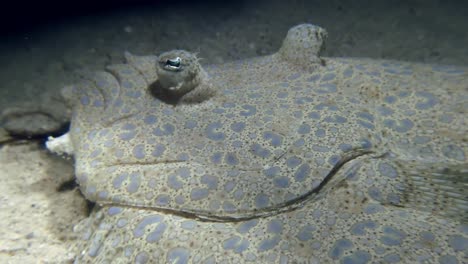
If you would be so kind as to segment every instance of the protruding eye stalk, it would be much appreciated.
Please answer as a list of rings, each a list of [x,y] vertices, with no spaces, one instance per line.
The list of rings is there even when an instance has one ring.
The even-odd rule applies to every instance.
[[[173,50],[161,54],[158,58],[156,68],[157,79],[150,87],[150,91],[153,96],[162,101],[170,104],[191,103],[200,103],[212,97],[215,93],[207,74],[199,63],[199,60],[194,53],[182,50]]]
[[[182,68],[181,61],[183,60],[179,57],[174,57],[176,58],[168,59],[164,62],[163,68],[166,70],[173,71],[180,71]]]

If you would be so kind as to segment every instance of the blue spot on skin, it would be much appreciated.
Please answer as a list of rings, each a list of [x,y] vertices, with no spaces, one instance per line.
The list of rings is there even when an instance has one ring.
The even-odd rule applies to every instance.
[[[408,119],[404,119],[400,121],[398,126],[395,127],[394,130],[400,133],[403,133],[408,131],[412,129],[414,125],[412,121]]]
[[[217,152],[213,154],[210,159],[212,163],[213,162],[215,164],[220,164],[222,159],[223,153],[221,152]]]
[[[124,227],[128,224],[128,220],[123,218],[120,218],[117,222],[117,227],[120,228]]]
[[[308,124],[301,124],[298,129],[297,131],[298,133],[303,135],[306,134],[310,133],[311,128],[310,127]]]
[[[91,131],[90,131],[87,136],[89,140],[93,140],[96,136],[97,135],[97,131],[95,130]]]
[[[315,137],[316,136],[320,138],[322,138],[326,136],[326,131],[323,129],[317,129],[315,133]]]
[[[261,252],[269,250],[274,248],[280,241],[280,236],[273,236],[275,237],[265,239],[262,241],[260,243],[258,247],[258,251]]]
[[[413,138],[413,142],[416,144],[425,144],[431,141],[431,138],[427,136],[416,136]]]
[[[174,114],[174,110],[170,108],[165,108],[162,110],[163,114],[164,114],[168,116],[170,116]]]
[[[428,231],[424,231],[420,233],[421,240],[431,242],[435,240],[435,235],[432,233]]]
[[[89,158],[90,158],[92,159],[97,157],[102,151],[101,149],[96,149],[98,150],[94,150],[89,156]]]
[[[410,75],[412,74],[412,70],[409,67],[400,65],[382,65],[385,67],[384,70],[386,73],[400,75]]]
[[[241,132],[245,127],[245,123],[243,122],[236,122],[232,124],[231,125],[231,129],[235,132]]]
[[[134,248],[131,246],[126,246],[124,250],[124,254],[126,257],[130,257],[133,253],[134,252]]]
[[[423,97],[425,100],[422,102],[417,102],[416,104],[416,108],[421,110],[425,110],[430,108],[437,104],[438,103],[438,99],[431,93],[424,91],[419,91],[421,92],[416,92],[416,96]]]
[[[394,111],[391,109],[387,107],[383,106],[379,106],[378,108],[377,106],[377,111],[378,111],[380,115],[384,116],[388,116],[393,114]]]
[[[170,198],[168,195],[164,194],[161,194],[157,196],[156,200],[156,204],[162,206],[167,206],[169,204]]]
[[[372,142],[371,142],[367,139],[361,139],[361,147],[365,149],[370,149],[372,146]]]
[[[138,159],[143,159],[145,156],[145,146],[143,144],[140,144],[136,145],[133,149],[133,156]]]
[[[392,253],[385,255],[383,259],[388,263],[397,263],[401,261],[399,260],[401,260],[399,255],[395,253]]]
[[[157,121],[157,117],[153,115],[147,115],[143,120],[145,124],[150,125],[155,124]]]
[[[466,71],[462,68],[456,66],[450,65],[433,65],[432,68],[433,71],[450,74],[464,74],[465,72]]]
[[[264,208],[268,206],[269,204],[269,197],[267,195],[263,194],[258,194],[255,198],[255,204],[256,208]]]
[[[383,234],[380,240],[382,243],[388,246],[397,246],[402,244],[402,240],[406,237],[405,233],[399,230],[389,226],[385,226],[384,228],[383,226]]]
[[[451,247],[456,251],[464,251],[468,249],[468,239],[464,237],[461,235],[453,235],[451,236],[450,236],[448,241],[450,246]]]
[[[284,177],[279,177],[274,179],[274,181],[273,181],[276,187],[283,188],[287,188],[289,185],[290,184],[289,179],[290,178],[286,177],[282,176]]]
[[[221,108],[216,108],[211,111],[214,113],[220,114],[225,113],[225,110]]]
[[[159,157],[163,155],[161,154],[163,154],[165,150],[165,146],[161,144],[157,144],[151,154],[154,157]]]
[[[194,120],[189,120],[185,122],[184,128],[188,129],[192,129],[196,127],[197,126],[197,122]]]
[[[279,98],[283,99],[288,97],[288,92],[277,92],[279,93],[275,96],[278,98]]]
[[[123,87],[127,89],[131,89],[133,88],[133,84],[132,83],[127,81],[123,81],[122,83],[122,87]]]
[[[201,183],[207,185],[208,189],[216,189],[218,185],[218,178],[214,176],[208,175],[203,175],[200,180]]]
[[[305,140],[301,138],[297,140],[293,143],[294,146],[299,148],[300,147],[304,146],[305,144]]]
[[[443,113],[445,114],[441,114],[440,118],[439,116],[439,121],[445,123],[451,123],[453,121],[454,117],[450,114]]]
[[[333,73],[328,73],[324,75],[321,79],[322,82],[324,82],[332,80],[336,78],[336,75]]]
[[[357,120],[357,123],[361,126],[368,129],[372,130],[376,127],[373,124],[362,120]]]
[[[370,197],[377,201],[381,201],[382,199],[382,195],[380,189],[374,186],[373,186],[369,188],[368,189],[368,193]]]
[[[358,250],[351,255],[343,258],[343,264],[364,264],[368,263],[371,259],[371,255],[367,252],[360,250]]]
[[[263,171],[264,175],[270,178],[272,178],[278,175],[280,171],[280,168],[277,166],[273,166],[275,167],[271,167],[267,169],[266,169]]]
[[[325,122],[333,123],[337,124],[335,123],[341,124],[346,122],[347,120],[346,118],[338,115],[333,115],[335,116],[329,116],[324,119]]]
[[[177,264],[187,264],[190,256],[190,251],[184,248],[172,248],[167,252],[167,256],[166,263]]]
[[[106,191],[100,191],[98,194],[98,199],[101,199],[102,200],[107,198],[108,196],[108,192]]]
[[[282,232],[283,228],[282,222],[280,220],[274,219],[268,223],[267,230],[267,232],[276,234],[280,234]]]
[[[312,148],[315,151],[322,152],[326,152],[330,151],[330,148],[325,146],[313,145]]]
[[[320,119],[320,114],[317,112],[312,112],[308,114],[308,117],[312,119],[316,119],[316,120]]]
[[[301,165],[302,160],[299,158],[295,156],[291,157],[289,157],[286,161],[286,165],[290,168],[292,168],[297,167],[300,163]]]
[[[104,146],[108,148],[113,147],[115,142],[112,140],[106,140],[108,141],[104,141]]]
[[[316,74],[312,76],[307,79],[308,82],[313,82],[317,81],[320,77],[320,75]]]
[[[344,143],[343,143],[339,145],[340,150],[342,150],[344,152],[350,151],[352,149],[352,145]]]
[[[141,92],[139,91],[129,91],[125,93],[127,94],[126,95],[129,97],[133,98],[137,98],[141,97]]]
[[[89,97],[87,96],[82,96],[80,99],[80,103],[83,105],[89,105],[90,101]]]
[[[317,228],[315,226],[309,225],[305,225],[307,226],[303,226],[299,231],[297,238],[302,241],[306,241],[312,239],[313,237],[313,232],[316,231]]]
[[[251,145],[250,149],[253,154],[260,157],[264,158],[268,158],[271,154],[271,153],[268,149],[264,148],[259,144],[257,143],[255,143]]]
[[[446,157],[460,161],[465,161],[465,155],[463,149],[458,146],[451,144],[452,145],[447,145],[442,147],[442,152]]]
[[[366,229],[375,229],[377,226],[378,225],[374,222],[370,220],[366,220],[366,221],[359,222],[355,224],[351,227],[351,233],[355,235],[365,235],[366,233]]]
[[[336,241],[333,246],[328,253],[329,257],[335,260],[339,259],[343,254],[345,250],[349,249],[354,246],[353,245],[353,244],[350,240],[346,239],[340,239]]]
[[[294,177],[297,182],[301,182],[305,180],[308,175],[309,177],[310,171],[310,166],[306,163],[304,163],[298,168],[294,174]]]
[[[123,173],[119,175],[115,178],[114,178],[113,182],[113,186],[116,190],[117,189],[121,187],[123,182],[128,178],[128,173]]]
[[[352,76],[354,72],[352,68],[347,68],[343,73],[344,77],[348,78]]]
[[[146,238],[146,241],[150,243],[159,242],[163,234],[167,227],[166,223],[162,222],[160,223],[159,223],[153,231],[148,234]]]
[[[153,130],[153,134],[157,136],[166,136],[174,134],[175,128],[172,124],[165,124],[161,127],[158,127]]]
[[[148,254],[145,252],[140,252],[136,255],[135,260],[135,264],[146,264],[148,262],[149,258]]]
[[[456,257],[451,255],[444,255],[439,258],[439,263],[442,264],[459,264],[459,263]]]
[[[337,155],[335,155],[331,156],[328,160],[328,163],[334,166],[335,165],[339,162],[341,158]]]
[[[96,107],[102,107],[104,105],[102,101],[100,100],[96,100],[93,102],[93,106]]]
[[[217,129],[221,129],[222,127],[222,123],[220,122],[216,122],[208,124],[205,130],[205,134],[207,137],[208,138],[215,141],[221,141],[225,139],[225,137],[224,133],[220,132],[216,132]]]
[[[155,223],[160,223],[163,219],[163,217],[158,215],[151,215],[143,218],[137,225],[133,231],[133,235],[137,238],[143,236],[146,230],[146,227]]]
[[[196,188],[191,191],[191,199],[195,201],[203,199],[207,197],[209,193],[208,189],[204,188]]]
[[[243,105],[242,108],[248,111],[241,111],[240,114],[242,116],[251,116],[256,114],[256,107],[252,105]]]
[[[238,165],[239,163],[239,161],[237,157],[234,153],[227,153],[226,152],[225,159],[226,164],[233,166]]]
[[[301,75],[301,73],[294,73],[292,74],[287,77],[289,81],[290,80],[294,80],[300,77]]]
[[[393,96],[387,96],[384,98],[384,102],[388,103],[389,104],[393,104],[395,101],[396,103],[397,97]]]
[[[230,213],[235,212],[236,208],[234,204],[230,202],[227,202],[227,201],[223,203],[223,210],[226,212]]]
[[[108,210],[108,214],[109,216],[113,216],[122,212],[124,210],[120,207],[110,207]]]
[[[382,175],[394,179],[392,178],[396,178],[398,175],[398,174],[395,168],[391,165],[387,163],[380,163],[379,166],[379,170]]]
[[[183,187],[183,183],[178,179],[177,175],[172,174],[168,176],[168,187],[174,189],[174,190],[178,190],[182,188]]]
[[[244,251],[248,248],[250,244],[248,240],[244,239],[242,239],[238,236],[234,236],[230,238],[225,240],[223,243],[223,248],[226,250],[235,250],[233,251],[237,253],[241,253]]]
[[[408,132],[408,131],[412,129],[414,125],[412,121],[408,119],[403,119],[398,122],[398,125],[397,122],[395,120],[389,119],[385,119],[383,122],[384,126],[392,129],[397,132],[402,133]]]
[[[337,91],[337,87],[336,84],[330,83],[326,83],[324,84],[320,84],[317,89],[316,91],[319,93],[332,93]]]
[[[90,243],[92,243],[88,251],[88,255],[91,257],[96,257],[99,253],[100,248],[101,250],[102,243],[100,241],[96,241],[94,240]]]
[[[134,172],[130,174],[129,179],[130,177],[130,182],[127,187],[127,191],[130,193],[134,193],[139,189],[140,185],[140,180],[141,176],[140,173],[136,172]]]
[[[380,204],[375,204],[371,203],[373,204],[369,204],[364,208],[364,212],[367,214],[374,214],[382,211],[383,210],[382,206],[378,205]]]
[[[239,228],[238,226],[237,230],[239,233],[244,234],[248,232],[259,223],[258,219],[252,219],[254,220],[250,220],[239,225]]]
[[[357,117],[364,119],[366,119],[368,121],[373,122],[374,120],[374,116],[371,114],[367,112],[358,112],[357,115]]]
[[[400,204],[400,198],[397,194],[393,193],[391,193],[387,195],[387,202],[391,204],[396,204],[396,205]]]
[[[233,181],[230,181],[226,182],[224,186],[224,190],[227,192],[231,192],[234,188],[236,185],[237,184]]]
[[[270,131],[267,131],[263,133],[263,138],[266,140],[270,140],[271,145],[275,147],[277,147],[281,145],[283,140],[282,136],[279,135],[275,133]]]
[[[404,98],[409,96],[410,94],[410,92],[408,91],[402,91],[398,93],[398,95],[400,98]]]

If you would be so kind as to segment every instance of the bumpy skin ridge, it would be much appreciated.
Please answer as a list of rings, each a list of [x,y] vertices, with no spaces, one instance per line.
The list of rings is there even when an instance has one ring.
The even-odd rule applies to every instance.
[[[467,165],[466,86],[468,75],[467,68],[364,59],[320,58],[327,32],[319,27],[305,24],[291,28],[278,54],[202,68],[196,56],[186,51],[174,50],[155,57],[126,54],[127,63],[111,66],[104,72],[82,74],[83,82],[64,91],[75,105],[70,133],[75,152],[77,181],[86,197],[100,205],[98,209],[76,229],[85,235],[76,262],[167,263],[316,263],[387,263],[424,261],[446,263],[462,263],[467,258],[468,230]],[[182,67],[178,68],[177,57],[181,58]],[[170,72],[163,70],[167,62]]]

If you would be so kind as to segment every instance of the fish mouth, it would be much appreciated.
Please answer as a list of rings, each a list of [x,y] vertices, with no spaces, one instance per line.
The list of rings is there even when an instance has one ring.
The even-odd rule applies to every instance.
[[[116,203],[111,201],[105,201],[99,202],[99,206],[111,206],[131,208],[141,210],[145,210],[174,215],[205,222],[237,222],[246,221],[259,218],[263,218],[294,211],[302,207],[307,203],[320,199],[326,191],[335,186],[341,181],[346,179],[343,173],[337,179],[338,172],[345,166],[365,156],[377,158],[386,154],[381,154],[376,157],[374,151],[361,149],[352,151],[342,156],[340,160],[336,163],[321,182],[315,187],[299,196],[285,202],[268,207],[247,212],[236,212],[236,215],[221,215],[204,211],[185,209],[176,209],[154,206],[148,206],[125,202]],[[130,166],[160,165],[170,163],[183,163],[192,164],[188,161],[174,160],[166,161],[146,163],[131,163],[119,164],[119,166],[125,165]]]

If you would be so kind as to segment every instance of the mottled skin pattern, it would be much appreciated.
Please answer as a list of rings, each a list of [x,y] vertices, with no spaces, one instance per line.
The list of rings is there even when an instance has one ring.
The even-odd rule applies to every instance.
[[[84,235],[76,263],[416,263],[466,263],[468,251],[467,144],[467,127],[466,123],[468,68],[363,59],[323,58],[319,56],[326,37],[326,31],[313,25],[299,25],[290,30],[279,52],[274,55],[201,68],[195,54],[177,50],[154,56],[137,57],[126,53],[127,63],[109,67],[107,71],[83,75],[83,82],[63,91],[75,106],[70,133],[75,154],[77,180],[84,195],[100,206],[75,229]]]

